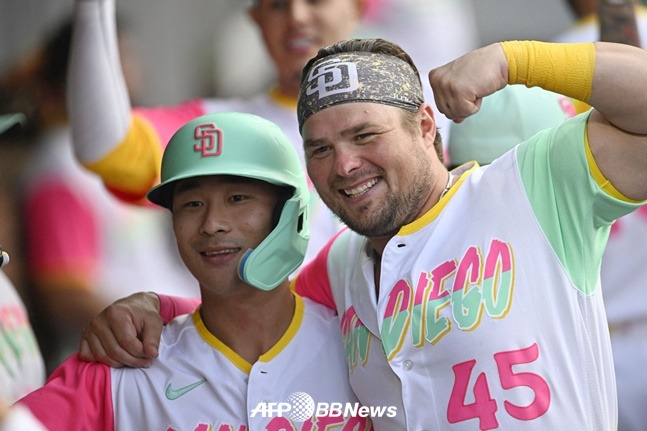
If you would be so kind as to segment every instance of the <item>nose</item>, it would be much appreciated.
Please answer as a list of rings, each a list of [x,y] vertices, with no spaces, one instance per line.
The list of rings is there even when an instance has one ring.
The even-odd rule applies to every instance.
[[[215,234],[219,232],[226,232],[230,230],[230,224],[229,220],[224,212],[212,208],[205,212],[200,226],[200,234],[210,236]]]
[[[291,0],[290,3],[289,12],[292,23],[300,23],[306,21],[309,12],[307,2],[303,0]]]
[[[350,175],[353,171],[361,166],[361,159],[357,153],[351,149],[343,146],[339,146],[339,147],[335,149],[335,169],[336,173],[340,176],[346,176]]]

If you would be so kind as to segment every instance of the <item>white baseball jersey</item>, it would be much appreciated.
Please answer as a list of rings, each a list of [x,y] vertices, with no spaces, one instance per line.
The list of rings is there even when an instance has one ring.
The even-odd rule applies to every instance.
[[[370,429],[370,421],[367,417],[319,416],[299,416],[307,412],[311,413],[318,403],[353,403],[357,401],[349,385],[337,320],[332,310],[296,296],[295,314],[289,328],[275,346],[259,358],[258,362],[250,364],[210,333],[203,324],[198,311],[177,318],[163,329],[158,358],[150,368],[110,368],[104,365],[83,363],[74,356],[57,369],[44,387],[20,400],[51,430],[91,429],[97,430],[198,431],[262,431],[333,429],[360,431]],[[253,411],[260,405],[273,405],[268,403],[291,403],[292,410],[280,417],[276,411]]]
[[[331,289],[341,322],[352,387],[363,405],[397,405],[398,416],[372,419],[376,429],[389,430],[615,430],[617,421],[616,392],[608,330],[599,283],[600,260],[612,221],[639,206],[608,195],[597,183],[602,181],[584,138],[588,114],[582,114],[551,130],[543,131],[487,166],[470,168],[432,210],[399,231],[388,243],[382,255],[379,297],[375,292],[373,263],[367,239],[348,230],[337,236],[312,264],[305,268],[296,280],[297,291],[306,294],[306,289]]]

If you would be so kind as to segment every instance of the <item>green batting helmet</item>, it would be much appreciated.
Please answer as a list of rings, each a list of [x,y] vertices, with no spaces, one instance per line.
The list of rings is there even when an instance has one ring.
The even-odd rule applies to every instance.
[[[219,113],[201,116],[184,125],[171,138],[162,158],[161,183],[146,194],[151,202],[171,209],[174,184],[179,180],[193,177],[213,175],[227,175],[250,178],[293,189],[293,193],[283,206],[277,225],[255,249],[248,250],[240,260],[238,267],[239,277],[245,282],[262,290],[270,290],[281,284],[303,261],[309,237],[307,206],[309,198],[304,169],[294,148],[276,124],[254,115],[242,113]]]

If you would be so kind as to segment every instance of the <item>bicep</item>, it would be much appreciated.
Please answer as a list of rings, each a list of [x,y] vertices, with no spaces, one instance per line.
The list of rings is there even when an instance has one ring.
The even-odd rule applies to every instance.
[[[594,110],[591,114],[587,127],[588,141],[592,156],[602,175],[620,195],[616,196],[622,200],[635,201],[641,201],[647,199],[647,135],[641,135],[629,133],[612,125],[598,112]]]

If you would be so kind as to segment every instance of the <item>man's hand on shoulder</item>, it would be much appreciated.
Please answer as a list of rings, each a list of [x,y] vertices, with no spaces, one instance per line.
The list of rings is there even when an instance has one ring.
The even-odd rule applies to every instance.
[[[160,301],[157,295],[151,292],[140,292],[119,300],[107,307],[87,324],[82,335],[79,352],[79,357],[85,361],[94,362],[101,362],[112,367],[149,367],[158,354],[158,349],[163,323],[159,313]]]

